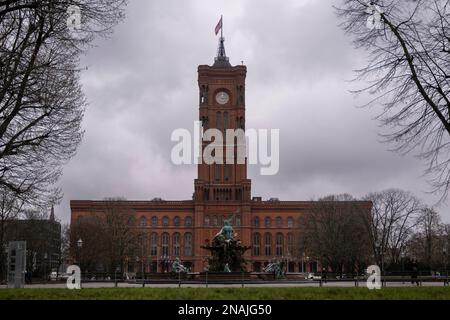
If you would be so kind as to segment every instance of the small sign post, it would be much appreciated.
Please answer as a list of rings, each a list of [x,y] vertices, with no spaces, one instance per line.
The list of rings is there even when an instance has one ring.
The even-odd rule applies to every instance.
[[[8,243],[8,277],[7,275],[8,283],[8,288],[23,288],[25,283],[26,261],[26,241],[14,241]]]

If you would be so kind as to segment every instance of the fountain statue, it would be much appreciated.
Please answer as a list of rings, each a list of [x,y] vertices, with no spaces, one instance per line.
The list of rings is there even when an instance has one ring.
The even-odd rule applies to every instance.
[[[181,263],[179,258],[177,257],[173,263],[172,266],[172,271],[177,273],[186,272],[187,270],[187,268],[182,264]]]
[[[266,266],[263,271],[268,273],[270,272],[274,274],[274,278],[279,280],[280,279],[284,279],[285,277],[285,273],[283,263],[279,261],[275,260],[276,261],[273,261]]]
[[[245,271],[245,260],[243,257],[244,253],[252,247],[243,246],[240,240],[235,239],[234,231],[231,222],[232,218],[224,220],[224,225],[221,229],[215,236],[211,242],[201,248],[211,251],[211,255],[209,258],[209,271],[221,273],[240,272]]]

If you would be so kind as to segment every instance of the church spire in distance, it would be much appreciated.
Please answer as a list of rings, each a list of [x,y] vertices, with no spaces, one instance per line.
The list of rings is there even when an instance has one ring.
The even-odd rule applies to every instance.
[[[215,33],[216,35],[220,32],[221,34],[219,40],[219,45],[218,49],[217,56],[215,59],[214,67],[231,67],[231,64],[229,63],[229,59],[226,55],[224,41],[225,43],[225,39],[223,36],[223,16],[221,16],[221,18],[217,25],[215,29]]]

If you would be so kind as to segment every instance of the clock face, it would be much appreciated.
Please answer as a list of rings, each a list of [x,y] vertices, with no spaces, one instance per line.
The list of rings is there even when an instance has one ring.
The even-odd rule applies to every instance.
[[[219,92],[216,96],[216,100],[219,104],[223,105],[228,103],[229,101],[229,95],[225,92],[221,91],[223,92]]]

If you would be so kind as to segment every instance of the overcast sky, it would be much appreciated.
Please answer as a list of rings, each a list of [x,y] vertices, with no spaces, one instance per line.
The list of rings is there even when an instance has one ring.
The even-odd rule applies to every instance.
[[[89,104],[83,124],[86,133],[77,155],[65,168],[61,183],[65,196],[55,213],[66,223],[70,216],[69,201],[99,199],[106,197],[121,196],[131,200],[147,200],[157,197],[173,200],[191,199],[196,171],[195,166],[173,166],[169,155],[174,144],[170,139],[172,131],[178,128],[193,130],[193,122],[198,119],[197,65],[212,64],[217,48],[217,40],[213,30],[223,13],[227,53],[233,66],[244,61],[248,68],[247,87],[247,128],[280,129],[280,170],[277,176],[260,176],[258,166],[249,169],[253,196],[277,197],[283,200],[308,200],[330,194],[349,193],[359,198],[369,192],[394,187],[411,191],[428,204],[434,205],[439,198],[426,193],[429,189],[423,176],[424,164],[412,156],[402,156],[388,151],[389,146],[380,143],[378,123],[373,119],[378,108],[366,109],[356,108],[365,101],[348,93],[355,85],[348,82],[354,75],[351,71],[365,64],[364,53],[354,49],[348,37],[340,29],[329,0],[208,0],[131,0],[127,10],[127,18],[116,30],[110,39],[98,41],[81,62],[90,69],[83,73],[82,81]],[[438,208],[446,221],[450,221],[447,205]]]

